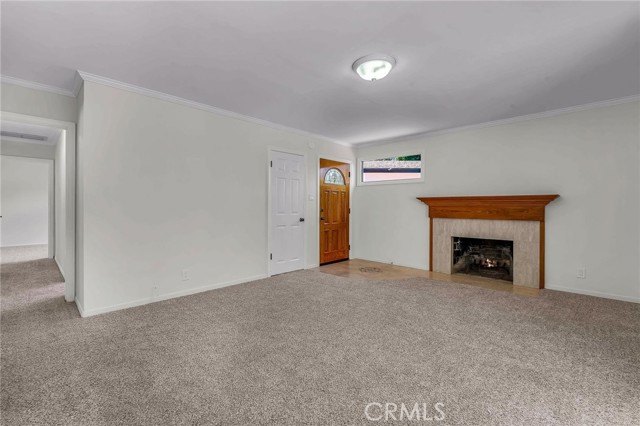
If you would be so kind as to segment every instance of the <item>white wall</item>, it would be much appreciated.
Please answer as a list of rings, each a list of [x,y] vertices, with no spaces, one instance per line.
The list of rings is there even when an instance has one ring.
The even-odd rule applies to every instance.
[[[0,141],[0,154],[8,156],[33,158],[37,158],[50,160],[54,160],[56,155],[56,146],[52,145],[47,145],[35,143],[20,142],[4,139]],[[55,214],[52,207],[50,207],[49,220],[48,257],[54,257],[56,247],[58,243],[55,238],[57,222],[55,219],[57,212],[57,207]],[[50,179],[57,184],[57,179]],[[56,204],[52,199],[50,204]],[[54,161],[54,169],[56,164]]]
[[[1,155],[0,160],[2,225],[0,237],[0,245],[4,247],[43,244],[49,244],[50,218],[49,210],[51,199],[52,171],[53,165],[51,160],[7,156]]]
[[[46,118],[64,121],[75,122],[77,117],[76,108],[76,99],[72,97],[62,95],[28,88],[12,84],[2,83],[0,87],[1,110],[5,112],[10,112]]]
[[[78,273],[78,292],[85,315],[152,301],[156,285],[159,299],[211,287],[262,277],[267,273],[267,205],[268,145],[307,152],[308,193],[317,195],[317,155],[353,159],[351,149],[325,141],[203,111],[85,81],[80,107],[78,142],[78,250],[82,250],[82,271]],[[307,202],[306,265],[310,266],[318,263],[317,199]],[[181,281],[181,269],[190,269],[190,281]]]
[[[362,148],[357,151],[358,157],[367,158],[420,151],[424,153],[426,178],[424,183],[356,187],[354,191],[354,257],[428,269],[428,207],[414,198],[420,196],[529,194],[558,193],[562,197],[547,206],[546,225],[546,287],[626,300],[640,301],[640,281],[638,265],[640,258],[640,169],[640,103],[633,102],[497,126],[418,138],[406,141]],[[577,267],[587,267],[587,279],[576,279]]]

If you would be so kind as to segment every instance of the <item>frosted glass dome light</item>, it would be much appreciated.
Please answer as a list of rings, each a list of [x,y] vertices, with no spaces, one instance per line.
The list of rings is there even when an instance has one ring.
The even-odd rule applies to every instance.
[[[392,57],[387,55],[375,54],[363,57],[355,61],[352,68],[362,79],[369,81],[379,80],[387,76],[395,65],[397,61]]]

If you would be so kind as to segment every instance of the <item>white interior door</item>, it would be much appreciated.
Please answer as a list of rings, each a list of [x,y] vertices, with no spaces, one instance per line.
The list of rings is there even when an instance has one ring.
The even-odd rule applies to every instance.
[[[271,261],[270,274],[280,274],[304,268],[304,213],[305,165],[303,156],[276,151],[272,151],[271,180]]]

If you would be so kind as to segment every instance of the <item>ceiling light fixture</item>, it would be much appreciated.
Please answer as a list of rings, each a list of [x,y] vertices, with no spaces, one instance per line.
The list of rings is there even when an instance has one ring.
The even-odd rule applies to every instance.
[[[396,61],[394,58],[388,55],[380,54],[372,54],[360,58],[353,63],[352,69],[364,80],[371,81],[379,80],[387,76],[395,65]]]

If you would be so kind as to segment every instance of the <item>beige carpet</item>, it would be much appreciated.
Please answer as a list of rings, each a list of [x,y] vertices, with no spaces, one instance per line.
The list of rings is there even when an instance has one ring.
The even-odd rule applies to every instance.
[[[73,304],[63,302],[61,278],[51,260],[38,260],[2,265],[1,310],[1,417],[3,425],[226,425],[381,424],[364,418],[364,408],[369,402],[444,404],[445,421],[413,423],[465,425],[635,425],[640,424],[640,306],[634,304],[548,291],[536,299],[474,287],[416,279],[392,282],[347,279],[316,272],[299,272],[81,320]]]

